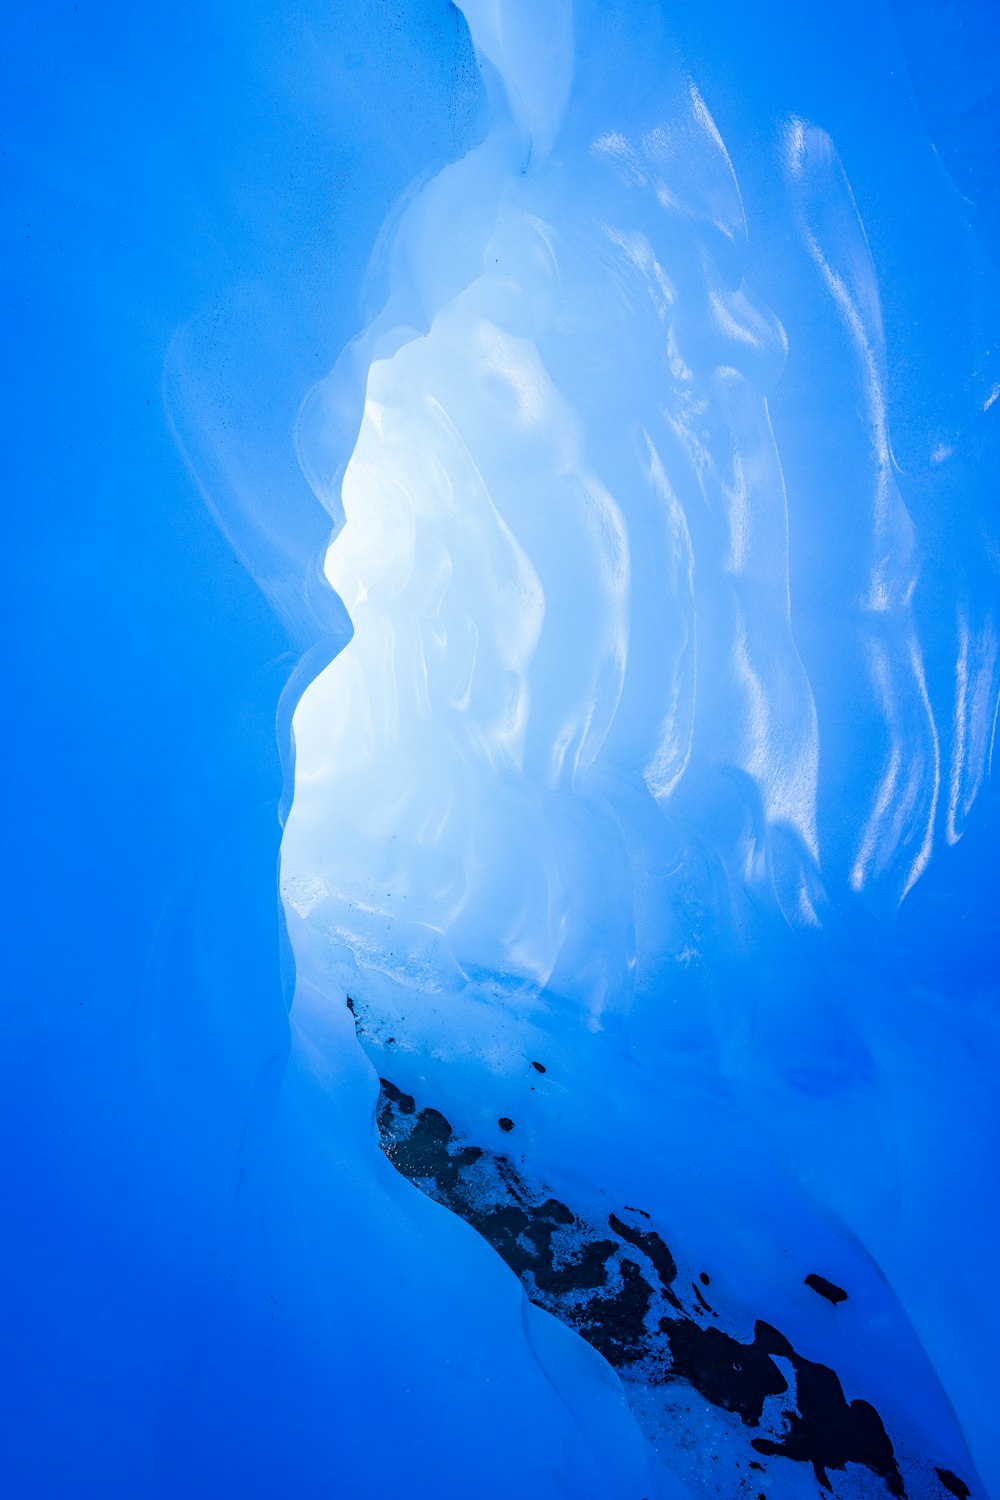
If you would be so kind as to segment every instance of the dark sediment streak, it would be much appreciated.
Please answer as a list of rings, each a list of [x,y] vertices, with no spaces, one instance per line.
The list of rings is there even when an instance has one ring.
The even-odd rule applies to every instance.
[[[718,1317],[693,1282],[694,1301],[686,1306],[676,1288],[677,1260],[643,1209],[632,1206],[610,1213],[606,1227],[586,1221],[564,1203],[527,1182],[507,1157],[460,1140],[439,1110],[418,1107],[414,1098],[383,1079],[377,1119],[383,1148],[399,1171],[481,1233],[521,1280],[530,1299],[578,1331],[629,1381],[649,1387],[684,1381],[714,1406],[738,1415],[747,1430],[751,1452],[810,1465],[822,1490],[830,1490],[829,1473],[853,1464],[865,1467],[891,1497],[904,1497],[905,1490],[892,1443],[876,1409],[864,1400],[847,1400],[835,1371],[801,1356],[784,1335],[764,1321],[756,1321],[753,1340],[747,1344],[706,1319]],[[806,1281],[835,1305],[847,1294],[814,1273]],[[963,1481],[944,1469],[935,1470],[942,1487],[959,1497],[969,1493]],[[769,1400],[790,1392],[776,1419]],[[778,1361],[786,1360],[794,1372],[794,1392]],[[701,1284],[708,1287],[711,1278],[702,1271]]]

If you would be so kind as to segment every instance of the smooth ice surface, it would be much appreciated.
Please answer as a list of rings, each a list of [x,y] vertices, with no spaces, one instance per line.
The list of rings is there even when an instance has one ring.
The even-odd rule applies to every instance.
[[[991,1257],[996,1218],[982,1195],[996,1143],[995,1029],[981,991],[960,1004],[929,991],[894,941],[895,914],[933,862],[961,838],[992,755],[998,684],[991,444],[997,306],[984,245],[925,135],[891,28],[837,29],[823,85],[849,79],[864,100],[842,156],[811,79],[788,94],[761,141],[752,111],[724,134],[698,81],[698,58],[655,6],[527,7],[464,6],[489,86],[492,122],[481,144],[431,179],[404,212],[388,255],[389,300],[348,360],[368,366],[364,415],[345,472],[340,448],[343,362],[306,402],[298,427],[302,468],[338,523],[324,569],[352,619],[353,640],[305,692],[295,712],[296,792],[282,847],[283,885],[299,969],[330,997],[359,996],[383,1068],[482,1141],[510,1116],[527,1169],[646,1204],[688,1249],[721,1257],[740,1298],[796,1332],[918,1441],[962,1454],[949,1402],[985,1471],[996,1461],[990,1377],[997,1299],[975,1288]],[[782,1288],[788,1263],[833,1265],[867,1292],[832,1332]],[[557,1109],[535,1097],[529,1061],[556,1056],[569,1083]],[[865,180],[880,239],[869,237],[852,176]],[[926,327],[898,326],[923,297],[937,300]],[[935,941],[953,942],[949,912]]]
[[[1000,1492],[995,1390],[997,804],[989,784],[997,695],[996,38],[983,6],[619,3],[359,3],[124,7],[11,9],[5,24],[8,525],[8,797],[2,1475],[15,1497],[382,1496],[639,1500],[711,1492],[705,1462],[651,1446],[604,1361],[526,1298],[484,1240],[398,1177],[378,1148],[371,1117],[390,1034],[393,1077],[597,1215],[608,1201],[642,1202],[747,1322],[766,1316],[879,1408],[929,1496],[931,1462],[963,1474],[977,1497]],[[852,1291],[835,1313],[801,1283],[816,1268]],[[797,1466],[774,1466],[769,1496],[813,1494]],[[366,1007],[368,1058],[357,1044],[344,992]],[[524,1081],[544,1049],[548,1093]]]

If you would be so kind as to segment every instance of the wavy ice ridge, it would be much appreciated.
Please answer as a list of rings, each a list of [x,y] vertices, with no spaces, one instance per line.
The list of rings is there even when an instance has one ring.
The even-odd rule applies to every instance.
[[[522,1158],[553,1183],[644,1197],[700,1244],[730,1236],[728,1272],[736,1298],[773,1297],[788,1253],[845,1257],[878,1311],[884,1399],[943,1435],[953,1420],[920,1338],[934,1319],[905,1237],[888,1230],[884,1202],[898,1173],[893,1072],[885,1056],[900,1023],[874,977],[858,986],[853,948],[869,919],[890,917],[926,868],[938,838],[957,839],[989,756],[998,672],[992,616],[963,625],[952,698],[931,687],[914,606],[921,554],[892,451],[880,290],[854,197],[830,136],[804,119],[785,122],[780,158],[786,224],[829,380],[800,393],[809,420],[781,435],[798,480],[789,488],[769,406],[789,354],[785,330],[748,279],[747,229],[734,167],[702,96],[649,17],[464,4],[494,107],[486,139],[418,191],[395,229],[387,306],[307,402],[298,427],[302,469],[338,524],[324,571],[352,618],[353,639],[305,692],[295,714],[296,790],[282,845],[282,885],[300,977],[334,1001],[346,990],[364,1006],[369,1048],[380,1066],[391,1043],[395,1082],[432,1095],[472,1139],[487,1139],[500,1114],[523,1121]],[[558,1123],[544,1118],[521,1078],[543,1044],[575,1081]],[[365,410],[346,471],[339,469],[345,372],[366,372]],[[698,1188],[648,1144],[658,1134],[690,1142],[712,1135]],[[811,421],[837,437],[838,472],[807,471]],[[813,598],[792,564],[811,548],[822,553],[823,593]],[[841,1369],[863,1384],[869,1359],[863,1341],[840,1349]],[[879,1264],[907,1288],[904,1309],[881,1279]]]

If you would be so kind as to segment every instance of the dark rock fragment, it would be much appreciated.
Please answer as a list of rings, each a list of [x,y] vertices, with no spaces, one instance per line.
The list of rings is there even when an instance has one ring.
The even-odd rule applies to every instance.
[[[390,1104],[396,1107],[403,1114],[410,1115],[415,1112],[415,1101],[413,1096],[406,1094],[388,1080],[380,1078],[379,1082],[382,1090]]]
[[[804,1278],[804,1284],[809,1287],[834,1305],[848,1299],[848,1293],[843,1289],[817,1273],[811,1273]]]
[[[799,1356],[785,1337],[769,1325],[760,1321],[755,1328],[755,1342],[765,1351],[788,1358],[796,1373],[797,1412],[788,1413],[789,1429],[780,1440],[757,1438],[751,1444],[760,1454],[785,1456],[811,1463],[819,1484],[830,1490],[827,1469],[844,1469],[849,1462],[865,1466],[883,1479],[891,1495],[902,1497],[905,1491],[892,1444],[877,1412],[866,1400],[847,1401],[835,1371]]]
[[[568,1316],[585,1338],[617,1369],[642,1359],[647,1350],[649,1335],[645,1322],[652,1296],[652,1289],[635,1262],[624,1258],[620,1263],[622,1283],[620,1289],[611,1295],[598,1295],[581,1305],[570,1306],[567,1310]]]
[[[671,1356],[673,1377],[685,1379],[713,1405],[738,1413],[745,1425],[759,1425],[767,1396],[780,1394],[788,1388],[786,1379],[756,1336],[753,1344],[744,1344],[717,1328],[703,1328],[688,1319],[662,1319],[660,1326],[667,1338]]]
[[[945,1468],[935,1467],[935,1471],[942,1485],[959,1500],[966,1500],[970,1495],[970,1490],[966,1483],[951,1471]]]
[[[626,1224],[614,1214],[610,1214],[609,1223],[614,1232],[624,1240],[645,1253],[653,1265],[667,1300],[680,1311],[681,1305],[672,1288],[672,1284],[677,1274],[677,1266],[669,1249],[657,1231],[642,1231]]]

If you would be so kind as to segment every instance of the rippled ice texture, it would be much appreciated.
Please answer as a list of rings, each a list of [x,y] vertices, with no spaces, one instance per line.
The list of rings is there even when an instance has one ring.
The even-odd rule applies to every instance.
[[[960,200],[935,167],[917,119],[906,118],[908,162],[879,179],[884,140],[854,153],[871,197],[925,193],[912,221],[943,215],[966,256],[945,383],[962,360],[962,387],[948,411],[899,366],[921,336],[887,337],[881,283],[900,301],[884,230],[880,274],[834,133],[791,108],[726,142],[689,58],[653,6],[462,0],[490,98],[490,125],[481,144],[423,184],[386,234],[387,304],[304,406],[298,430],[302,468],[337,523],[324,567],[354,626],[351,642],[309,686],[295,712],[295,794],[282,845],[282,884],[301,983],[321,1010],[351,992],[395,1039],[394,1074],[482,1141],[511,1115],[528,1170],[650,1206],[690,1253],[712,1254],[735,1298],[777,1320],[911,1430],[958,1454],[949,1401],[986,1476],[997,1459],[989,1390],[995,1295],[973,1313],[975,1270],[992,1256],[995,1028],[978,998],[951,1004],[893,944],[895,913],[965,828],[992,753],[998,682],[995,551],[987,523],[983,423],[995,423],[994,365],[970,335],[969,284],[995,328],[995,303],[976,277]],[[832,1333],[788,1286],[787,1266],[822,1267],[859,1290]],[[532,1098],[525,1068],[543,1049],[572,1081],[555,1120]],[[363,371],[364,415],[344,471],[344,391]],[[951,943],[951,911],[937,909],[939,949]],[[930,352],[949,335],[933,324],[923,338]],[[733,161],[747,161],[748,209]]]
[[[720,1323],[747,1347],[757,1318],[781,1332],[762,1344],[827,1366],[884,1417],[912,1500],[942,1500],[935,1465],[963,1476],[976,1500],[1000,1494],[995,1362],[1000,800],[990,778],[997,696],[998,132],[996,20],[981,0],[758,1],[365,0],[84,6],[44,0],[5,15],[6,366],[9,659],[4,981],[1,1482],[16,1499],[635,1500],[816,1500],[812,1467],[775,1455],[751,1485],[744,1425],[680,1384],[629,1395],[596,1350],[531,1302],[487,1241],[394,1170],[373,1127],[380,1074],[451,1121],[449,1167],[471,1142],[492,1203],[519,1185],[553,1233],[595,1243],[627,1204],[646,1210],[676,1258],[678,1298],[698,1296],[704,1269]],[[871,1500],[871,1470],[830,1473],[838,1500]],[[415,1121],[399,1104],[395,1159],[413,1164]],[[836,1308],[802,1283],[812,1272],[850,1291]]]

